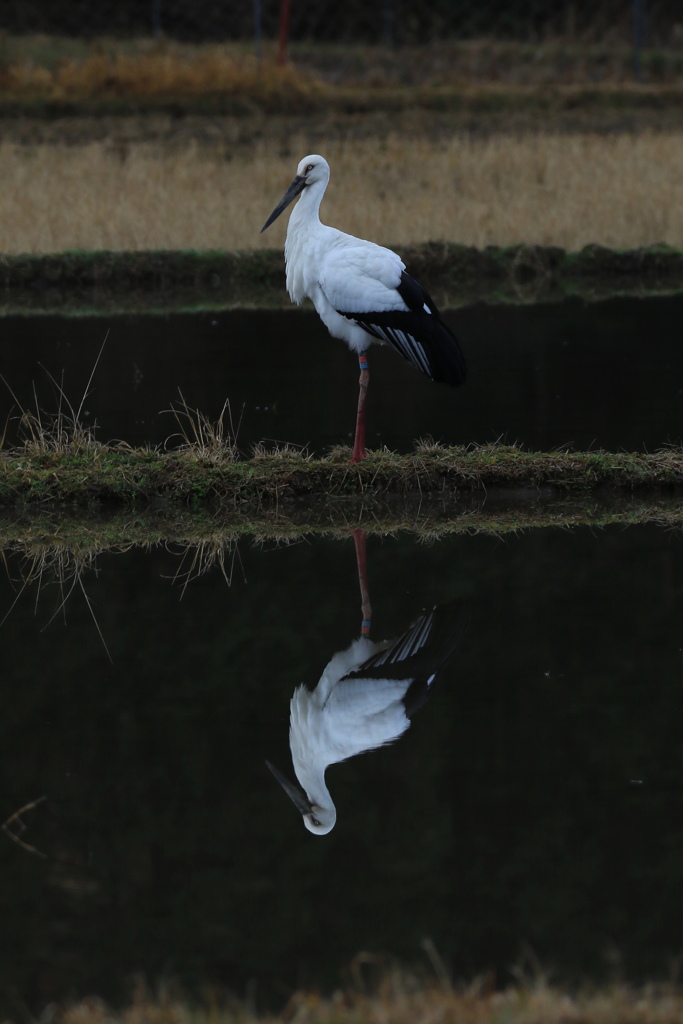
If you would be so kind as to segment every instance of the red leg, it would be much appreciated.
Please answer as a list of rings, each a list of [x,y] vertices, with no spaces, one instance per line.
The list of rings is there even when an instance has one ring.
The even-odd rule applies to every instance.
[[[357,463],[366,457],[365,443],[365,406],[366,396],[369,380],[369,375],[367,353],[363,352],[359,354],[360,375],[359,382],[359,395],[357,415],[355,439],[353,452],[351,463]]]
[[[367,579],[366,536],[366,531],[356,528],[354,535],[361,599],[362,620],[361,631],[362,636],[369,636],[371,625],[372,611],[370,601]]]

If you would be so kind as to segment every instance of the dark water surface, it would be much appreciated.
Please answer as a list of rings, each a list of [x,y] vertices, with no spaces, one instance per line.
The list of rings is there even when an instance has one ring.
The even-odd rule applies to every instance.
[[[488,442],[501,438],[540,450],[567,445],[648,451],[683,438],[683,347],[680,343],[683,295],[669,298],[617,299],[587,306],[578,299],[538,306],[500,307],[475,306],[447,313],[447,319],[462,341],[470,371],[467,385],[457,390],[434,384],[392,351],[373,345],[370,351],[371,380],[368,411],[369,445],[411,450],[415,438],[429,435],[446,443]],[[23,406],[33,406],[33,382],[43,409],[53,411],[59,401],[46,371],[61,381],[72,404],[78,406],[103,339],[109,337],[82,417],[100,424],[99,440],[122,439],[134,444],[162,442],[177,429],[172,416],[160,414],[178,399],[179,387],[188,403],[215,419],[228,398],[243,451],[262,438],[308,445],[319,451],[351,440],[357,397],[358,362],[342,342],[330,338],[314,312],[290,309],[169,316],[76,318],[1,318],[0,371]],[[3,425],[13,401],[0,385],[0,421]]]
[[[192,992],[210,983],[269,1005],[280,1005],[297,985],[339,985],[360,950],[408,963],[427,962],[422,943],[429,938],[457,978],[492,969],[503,982],[526,948],[559,977],[662,976],[683,949],[683,540],[654,526],[593,532],[537,530],[508,539],[457,536],[426,546],[408,537],[367,543],[375,639],[397,636],[426,608],[458,598],[468,621],[458,649],[408,731],[396,744],[330,768],[327,777],[339,818],[329,836],[313,837],[265,765],[266,758],[291,773],[288,739],[289,699],[298,683],[314,686],[332,656],[360,633],[360,605],[354,543],[319,539],[287,547],[259,547],[244,539],[227,557],[230,587],[217,568],[183,588],[171,578],[192,559],[162,548],[103,555],[82,580],[97,626],[79,584],[68,599],[50,577],[21,591],[22,560],[10,557],[0,588],[0,691],[2,695],[0,821],[43,794],[49,799],[25,813],[22,840],[42,856],[0,833],[0,1017],[39,1012],[46,1003],[92,993],[123,999],[134,975],[178,979]],[[641,450],[679,441],[683,433],[683,297],[510,308],[471,307],[447,314],[470,360],[470,381],[458,392],[434,385],[391,352],[371,349],[370,441],[405,450],[427,433],[450,444],[506,438],[538,449],[566,443]],[[349,439],[355,413],[357,365],[342,343],[328,339],[315,314],[289,311],[124,318],[3,318],[0,371],[24,406],[33,405],[32,381],[44,411],[58,408],[51,372],[77,407],[103,338],[110,335],[82,416],[101,425],[100,438],[159,444],[176,429],[166,410],[181,388],[187,402],[214,417],[229,397],[244,451],[261,438],[307,444],[318,450]],[[4,430],[14,400],[0,391],[0,428]]]
[[[264,764],[266,757],[289,772],[288,701],[299,682],[315,685],[325,664],[360,632],[360,611],[353,541],[317,540],[277,549],[239,543],[230,587],[216,569],[182,589],[170,579],[180,566],[180,554],[162,549],[103,555],[83,583],[113,661],[109,662],[79,587],[60,613],[60,591],[46,580],[22,593],[4,576],[0,583],[1,613],[17,601],[0,630],[2,656],[0,742],[2,764],[1,819],[44,793],[48,801],[25,814],[23,840],[45,855],[39,858],[0,833],[1,1013],[14,1017],[22,1000],[36,1016],[47,1002],[94,992],[120,999],[134,974],[177,978],[192,992],[209,983],[279,1005],[298,984],[339,985],[359,950],[410,963],[427,961],[421,943],[429,937],[457,978],[493,968],[502,982],[527,947],[559,977],[610,975],[616,962],[629,978],[664,974],[683,949],[683,539],[653,526],[592,532],[537,530],[505,540],[459,536],[429,546],[405,539],[368,540],[368,568],[376,639],[399,635],[424,608],[458,598],[468,619],[461,644],[407,733],[396,744],[330,768],[327,779],[338,809],[337,827],[326,837],[313,837]],[[9,561],[10,577],[19,579],[19,559]]]

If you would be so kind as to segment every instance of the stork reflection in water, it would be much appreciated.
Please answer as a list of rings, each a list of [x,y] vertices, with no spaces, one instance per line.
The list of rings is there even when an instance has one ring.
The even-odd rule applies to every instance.
[[[377,643],[370,640],[370,609],[365,568],[365,535],[356,530],[356,546],[363,607],[362,635],[347,648],[333,655],[313,692],[302,684],[295,691],[290,703],[290,745],[294,769],[301,790],[268,761],[268,766],[302,814],[307,829],[318,836],[329,833],[336,824],[336,809],[325,780],[327,766],[395,741],[409,728],[413,714],[423,705],[438,673],[453,653],[462,632],[462,610],[459,602],[434,608],[423,615],[395,641]]]

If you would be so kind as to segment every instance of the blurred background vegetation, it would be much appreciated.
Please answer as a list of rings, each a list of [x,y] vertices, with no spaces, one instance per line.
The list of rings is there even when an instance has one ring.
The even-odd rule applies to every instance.
[[[443,238],[474,245],[555,244],[574,250],[593,242],[622,249],[660,243],[683,248],[680,135],[683,100],[683,17],[674,0],[608,0],[550,5],[530,0],[455,3],[442,0],[417,8],[403,0],[341,3],[263,0],[240,5],[166,0],[97,5],[39,0],[9,0],[0,11],[0,91],[3,251],[27,253],[76,249],[238,249],[281,244],[277,229],[260,239],[261,202],[283,189],[302,153],[323,151],[334,163],[328,204],[333,224],[385,244],[402,245]],[[409,195],[406,224],[398,221],[403,187]]]
[[[77,37],[166,35],[176,39],[203,41],[225,38],[251,40],[258,31],[266,38],[276,38],[284,15],[289,18],[289,29],[292,39],[338,42],[400,44],[430,43],[445,37],[464,39],[491,37],[498,39],[537,42],[556,37],[585,42],[619,41],[623,44],[637,35],[642,43],[683,45],[680,3],[675,0],[568,0],[550,5],[542,0],[435,0],[420,8],[407,0],[347,0],[343,5],[329,0],[292,0],[291,7],[280,0],[261,0],[239,4],[224,4],[211,0],[107,0],[96,6],[84,0],[5,0],[1,26],[11,34],[39,33]]]

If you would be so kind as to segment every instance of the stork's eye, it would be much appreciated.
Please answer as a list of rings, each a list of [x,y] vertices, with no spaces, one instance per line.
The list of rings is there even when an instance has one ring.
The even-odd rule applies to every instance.
[[[309,164],[305,169],[305,173],[307,174],[311,172],[314,168],[314,166],[313,164]]]
[[[319,820],[313,817],[312,820],[312,824],[317,827],[320,827],[321,823]]]

